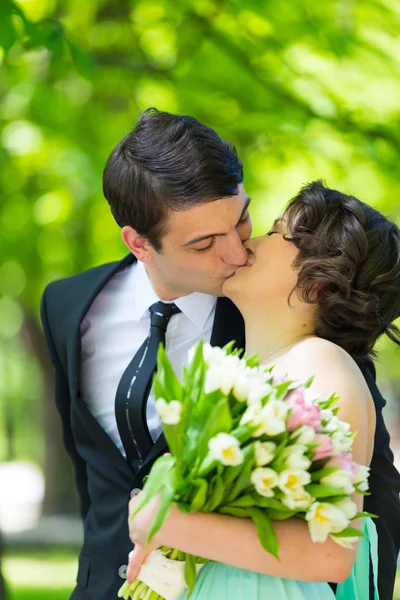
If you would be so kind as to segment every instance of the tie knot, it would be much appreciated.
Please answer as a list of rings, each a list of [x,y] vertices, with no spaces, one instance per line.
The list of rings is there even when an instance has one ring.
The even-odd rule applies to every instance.
[[[179,308],[173,303],[165,303],[160,301],[150,306],[149,311],[150,311],[151,325],[159,328],[166,331],[168,323],[172,316],[181,312]]]

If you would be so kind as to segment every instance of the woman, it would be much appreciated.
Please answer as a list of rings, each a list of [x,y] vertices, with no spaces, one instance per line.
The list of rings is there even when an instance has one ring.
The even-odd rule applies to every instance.
[[[372,458],[375,423],[375,409],[368,387],[354,359],[373,353],[375,341],[385,333],[400,346],[400,332],[393,322],[400,314],[400,229],[376,211],[354,198],[324,187],[321,182],[314,182],[301,190],[267,234],[246,244],[249,254],[248,263],[225,282],[223,290],[242,312],[246,329],[246,351],[250,354],[257,352],[263,364],[274,367],[274,373],[304,381],[314,375],[312,387],[318,395],[326,397],[335,391],[339,396],[339,417],[358,433],[353,446],[353,459],[367,466]],[[329,582],[337,583],[336,598],[367,600],[370,558],[376,558],[376,535],[371,519],[353,523],[357,527],[363,527],[371,543],[362,542],[352,549],[341,547],[330,539],[321,545],[312,543],[306,524],[297,518],[275,523],[280,549],[280,562],[265,552],[258,541],[252,521],[222,515],[198,513],[185,515],[175,507],[149,549],[165,545],[211,559],[198,576],[192,600],[214,599],[265,598],[273,595],[278,599],[328,600],[335,597]],[[150,506],[142,510],[131,523],[131,530],[138,546],[144,546],[154,509]],[[130,579],[134,578],[144,554],[137,547],[128,572]],[[361,512],[363,498],[356,494],[353,499]]]

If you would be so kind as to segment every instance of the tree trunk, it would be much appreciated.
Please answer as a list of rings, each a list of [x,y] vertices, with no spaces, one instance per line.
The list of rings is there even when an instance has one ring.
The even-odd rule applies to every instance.
[[[45,443],[45,462],[44,466],[45,486],[45,495],[43,507],[43,514],[47,515],[64,514],[79,514],[78,503],[75,488],[72,465],[63,444],[61,422],[55,406],[54,397],[54,375],[52,366],[50,362],[43,333],[38,323],[36,316],[26,308],[23,331],[24,341],[34,355],[41,369],[43,381],[43,427]]]

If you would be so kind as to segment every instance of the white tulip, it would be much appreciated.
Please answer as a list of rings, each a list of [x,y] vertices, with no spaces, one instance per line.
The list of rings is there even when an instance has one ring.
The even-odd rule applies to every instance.
[[[284,496],[281,500],[282,503],[292,510],[296,510],[305,509],[310,507],[313,501],[313,497],[306,491],[302,488],[299,488],[293,495],[289,496]]]
[[[338,470],[332,473],[321,478],[320,483],[323,485],[331,486],[337,488],[342,488],[346,494],[351,494],[355,491],[352,483],[350,477],[350,473],[342,469],[338,469]]]
[[[255,460],[257,467],[262,467],[268,464],[273,460],[275,453],[276,448],[276,444],[270,441],[266,442],[261,442],[257,441],[255,444]]]
[[[343,511],[347,518],[350,520],[357,514],[358,510],[357,505],[349,498],[343,498],[339,500],[334,502],[334,505],[338,508]]]
[[[264,381],[255,379],[250,389],[248,396],[248,404],[258,403],[264,398],[268,396],[273,392],[274,394],[274,388],[269,384]]]
[[[333,443],[334,451],[334,455],[336,456],[342,453],[348,452],[352,447],[353,443],[353,439],[346,434],[338,430],[332,434],[331,438]]]
[[[364,492],[368,491],[368,480],[370,468],[365,466],[359,465],[358,471],[357,472],[355,476],[355,484],[359,490],[363,491]]]
[[[306,425],[303,425],[291,433],[289,439],[295,439],[295,443],[305,445],[314,443],[315,432],[314,428]]]
[[[262,409],[261,404],[250,404],[247,408],[243,414],[240,421],[240,425],[244,425],[249,424],[252,426],[259,426],[261,422],[262,416]]]
[[[240,402],[244,402],[248,400],[250,392],[255,382],[258,375],[255,369],[250,369],[249,367],[239,368],[239,369],[236,375],[232,391],[236,399]],[[245,363],[239,363],[242,365]]]
[[[340,537],[332,535],[328,536],[336,543],[341,546],[347,549],[353,549],[355,544],[359,541],[359,537],[356,536],[352,537]]]
[[[340,421],[338,417],[332,414],[332,415],[328,422],[324,427],[325,432],[332,432],[337,431],[339,427]]]
[[[205,379],[204,388],[205,394],[211,393],[219,389],[227,396],[231,392],[236,376],[237,363],[236,361],[237,357],[229,356],[224,361],[217,365],[212,365],[207,369]]]
[[[283,491],[285,495],[290,497],[294,497],[302,495],[303,491],[303,486],[309,484],[311,480],[311,476],[308,472],[301,469],[296,469],[285,469],[280,473],[279,478],[279,488]]]
[[[279,477],[277,473],[273,470],[269,468],[265,467],[260,467],[253,470],[251,476],[251,481],[255,487],[256,491],[261,495],[265,497],[273,497],[274,493],[273,489],[278,485],[279,481]]]
[[[216,366],[222,363],[227,357],[224,350],[217,346],[212,346],[208,343],[203,344],[203,356],[208,365],[212,366]]]
[[[334,416],[334,415],[331,409],[322,409],[321,412],[321,421],[325,423],[331,421],[331,420]]]
[[[298,444],[294,444],[294,445],[286,447],[281,453],[281,457],[285,459],[285,468],[291,468],[302,469],[307,470],[311,464],[311,460],[303,455],[307,450],[306,446]]]
[[[243,453],[240,447],[239,441],[232,435],[225,433],[220,433],[209,440],[208,445],[211,456],[226,466],[234,466],[242,464],[244,459]]]
[[[311,506],[309,510],[306,514],[306,520],[308,521],[308,525],[312,541],[324,543],[330,533],[337,533],[343,531],[348,525],[349,521],[344,512],[331,503],[325,502],[320,502],[316,501]]]
[[[350,424],[344,421],[339,420],[338,429],[338,430],[344,434],[349,434],[350,432]]]
[[[288,408],[285,402],[278,400],[270,400],[262,409],[262,414],[260,426],[255,435],[259,434],[260,435],[264,433],[270,436],[275,436],[287,430],[286,421]]]
[[[185,567],[185,562],[167,558],[160,550],[153,550],[147,557],[140,569],[137,579],[144,583],[158,594],[167,600],[178,600],[187,588],[184,575]],[[197,574],[204,565],[199,563],[196,567]]]
[[[179,423],[181,418],[182,407],[182,403],[177,400],[172,400],[168,402],[163,398],[158,398],[155,404],[161,420],[163,424],[170,425],[175,425]]]

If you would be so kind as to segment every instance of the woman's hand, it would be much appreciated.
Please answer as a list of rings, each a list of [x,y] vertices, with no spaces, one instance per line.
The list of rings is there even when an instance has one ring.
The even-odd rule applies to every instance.
[[[130,539],[135,544],[148,551],[148,553],[159,546],[156,542],[155,538],[151,541],[150,545],[147,545],[148,532],[159,505],[159,497],[158,495],[142,508],[139,513],[132,518],[130,516],[133,512],[137,504],[140,497],[140,494],[130,499],[128,510],[128,523]]]
[[[129,554],[129,560],[127,570],[127,579],[130,584],[135,580],[139,573],[140,569],[142,565],[145,561],[149,553],[149,551],[136,544],[133,550]]]
[[[128,512],[128,523],[130,539],[135,545],[134,549],[130,552],[127,573],[128,582],[131,583],[138,575],[141,567],[152,550],[156,549],[158,545],[154,537],[150,545],[147,545],[147,541],[148,531],[154,517],[159,504],[159,497],[155,498],[147,505],[132,519],[130,516],[136,507],[140,494],[132,498],[129,503]]]

